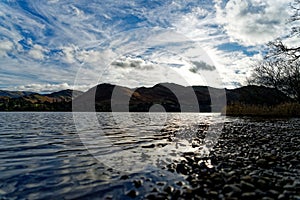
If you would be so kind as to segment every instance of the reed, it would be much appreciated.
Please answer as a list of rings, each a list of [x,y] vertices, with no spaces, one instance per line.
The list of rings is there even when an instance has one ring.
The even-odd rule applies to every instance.
[[[273,106],[261,105],[249,105],[240,103],[236,103],[229,105],[228,105],[223,109],[222,113],[223,115],[232,116],[264,116],[285,117],[300,117],[300,104],[298,103],[292,103],[288,102],[290,103],[285,103]]]

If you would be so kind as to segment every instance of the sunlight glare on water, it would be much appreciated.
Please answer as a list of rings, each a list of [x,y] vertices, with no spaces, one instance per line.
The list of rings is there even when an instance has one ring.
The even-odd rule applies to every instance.
[[[122,171],[126,171],[130,172],[143,170],[149,166],[161,166],[179,157],[183,152],[194,152],[206,147],[204,143],[209,141],[204,139],[207,135],[211,142],[216,142],[218,135],[221,131],[223,118],[219,113],[211,114],[187,113],[182,113],[178,114],[174,113],[113,113],[97,113],[97,123],[93,124],[94,119],[88,116],[94,113],[80,113],[81,125],[77,126],[77,130],[83,143],[93,156],[110,167],[115,168]],[[203,134],[203,140],[193,141],[198,138],[197,134]],[[190,142],[197,142],[198,144],[191,147]],[[206,127],[209,128],[205,131],[201,129]],[[92,121],[86,122],[87,119]]]

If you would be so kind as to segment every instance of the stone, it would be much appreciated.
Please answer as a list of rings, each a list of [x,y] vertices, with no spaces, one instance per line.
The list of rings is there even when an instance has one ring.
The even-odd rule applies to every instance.
[[[229,184],[231,185],[224,185],[223,190],[224,193],[228,193],[233,192],[231,193],[236,194],[234,196],[241,194],[242,190],[237,186],[233,184]]]
[[[273,197],[276,198],[274,197],[278,197],[279,193],[278,191],[274,190],[268,190],[267,193],[268,194]]]
[[[218,193],[217,191],[209,191],[208,195],[212,198],[217,198],[219,194]]]
[[[182,174],[187,175],[189,171],[188,166],[187,168],[186,164],[179,163],[178,165],[177,163],[176,169],[177,173],[181,173]]]
[[[253,184],[243,181],[241,181],[241,187],[244,192],[244,190],[247,191],[251,191],[255,190],[255,186]]]
[[[126,195],[132,198],[134,198],[138,196],[138,192],[135,190],[130,190],[130,191],[126,193]]]
[[[256,163],[259,167],[263,167],[263,168],[268,166],[268,161],[264,159],[260,159],[256,161]]]
[[[280,194],[277,198],[279,200],[287,199],[286,198],[284,194]]]
[[[273,198],[269,197],[263,197],[262,200],[275,200]]]
[[[157,199],[155,194],[149,194],[145,196],[145,199],[150,200],[156,200]]]
[[[123,175],[119,178],[122,180],[125,180],[129,178],[129,176],[127,175]]]
[[[255,192],[247,192],[245,193],[244,193],[241,195],[242,199],[248,200],[249,199],[250,200],[257,199],[255,198],[256,196]]]
[[[173,192],[174,188],[171,186],[166,186],[163,190],[169,194]]]
[[[268,184],[265,180],[261,179],[260,178],[257,182],[257,186],[260,188],[264,189],[268,188]]]
[[[142,186],[143,185],[143,181],[141,180],[134,180],[133,182],[135,187],[138,188]]]
[[[241,180],[248,182],[252,180],[251,176],[248,175],[246,176],[241,177]]]
[[[148,145],[142,146],[142,148],[154,148],[155,146],[155,144],[152,144]]]
[[[156,185],[161,186],[167,185],[166,184],[166,182],[157,182]]]
[[[181,186],[183,186],[183,182],[182,181],[178,181],[177,183],[176,181],[176,185]]]

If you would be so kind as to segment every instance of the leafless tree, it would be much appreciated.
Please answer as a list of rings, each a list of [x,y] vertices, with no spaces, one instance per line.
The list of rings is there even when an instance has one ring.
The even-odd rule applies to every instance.
[[[249,78],[249,83],[262,85],[276,88],[281,91],[298,101],[300,104],[300,44],[294,45],[293,47],[289,47],[285,45],[282,39],[278,39],[267,44],[268,52],[264,58],[264,60],[256,63],[253,67],[253,73],[250,79]],[[294,11],[294,13],[288,22],[293,23],[293,26],[290,35],[287,37],[300,37],[300,28],[299,24],[300,20],[300,0],[294,0],[294,2],[291,6]]]

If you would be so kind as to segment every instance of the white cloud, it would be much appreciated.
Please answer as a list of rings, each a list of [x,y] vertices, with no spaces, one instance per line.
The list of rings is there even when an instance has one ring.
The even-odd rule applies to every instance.
[[[299,47],[300,42],[300,38],[296,36],[292,37],[290,37],[283,40],[283,43],[290,48],[294,48]]]
[[[66,89],[70,89],[71,87],[66,83],[62,83],[60,84],[32,84],[17,86],[12,89],[16,90],[25,91],[42,92],[50,92],[62,90]]]
[[[286,33],[288,29],[286,23],[290,15],[289,10],[289,4],[292,0],[264,0],[266,1],[258,0],[229,0],[225,6],[226,7],[221,7],[221,0],[216,3],[217,16],[217,21],[224,26],[225,30],[232,40],[240,43],[246,45],[251,45],[264,44],[269,41]]]
[[[67,46],[60,47],[61,51],[62,49],[62,61],[63,61],[70,64],[91,64],[95,66],[98,66],[103,60],[103,55],[105,55],[105,53],[93,49],[89,50],[83,49],[78,46],[74,45],[71,45]]]
[[[102,62],[103,58],[103,54],[99,51],[95,50],[80,50],[82,51],[78,52],[77,59],[81,62],[97,65]]]
[[[81,91],[85,91],[89,89],[95,85],[86,85],[76,86],[68,84],[69,83],[51,84],[36,83],[32,84],[16,86],[12,88],[7,88],[11,90],[24,91],[30,91],[34,92],[43,93],[56,92],[61,90],[72,89]]]
[[[71,64],[76,62],[75,55],[76,57],[76,50],[79,49],[75,46],[66,46],[61,48],[63,53],[63,58],[62,58],[66,63],[70,63]]]
[[[123,57],[120,58],[112,62],[111,65],[115,67],[124,68],[131,68],[143,70],[149,70],[154,69],[154,65],[156,65],[150,61],[146,61],[140,58],[135,58],[123,56]]]
[[[13,49],[14,45],[11,41],[7,40],[4,40],[0,41],[0,56],[7,56],[7,53],[11,51]]]
[[[40,45],[34,44],[36,45],[33,45],[31,49],[30,49],[28,53],[29,55],[30,56],[35,59],[39,60],[43,60],[45,57],[44,52],[48,51],[46,50]]]

